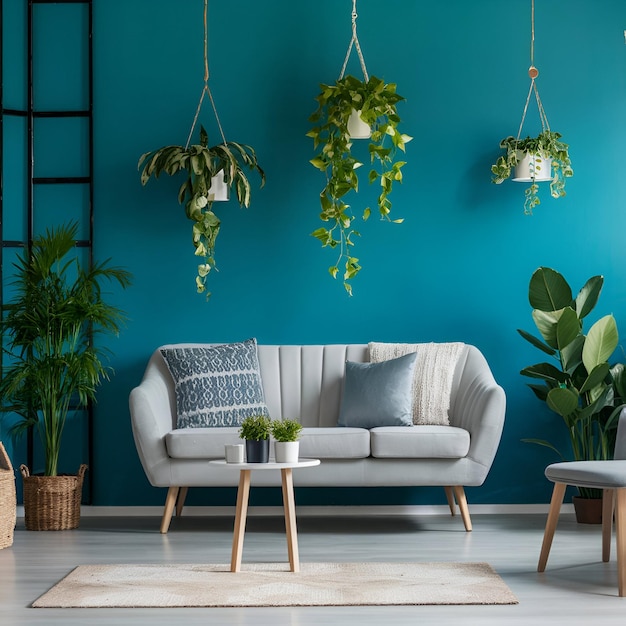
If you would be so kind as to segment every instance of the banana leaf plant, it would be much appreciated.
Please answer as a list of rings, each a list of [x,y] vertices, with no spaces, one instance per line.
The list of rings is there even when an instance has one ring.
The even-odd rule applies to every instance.
[[[211,294],[205,290],[208,273],[215,267],[215,244],[220,228],[220,220],[213,211],[214,195],[211,187],[213,178],[221,172],[224,178],[224,182],[230,189],[234,188],[240,206],[248,209],[251,199],[251,186],[243,168],[258,172],[261,180],[261,188],[265,183],[265,173],[259,165],[254,149],[248,145],[229,141],[209,148],[207,131],[201,126],[200,135],[200,143],[188,147],[176,145],[167,146],[144,154],[139,159],[138,167],[141,171],[141,183],[145,186],[151,177],[157,178],[163,173],[173,176],[181,172],[185,172],[185,178],[178,192],[178,203],[184,205],[187,218],[193,222],[192,231],[192,238],[196,256],[201,257],[203,262],[198,265],[195,282],[198,293],[206,293],[207,299]]]
[[[596,306],[603,286],[603,276],[594,276],[587,281],[574,298],[570,285],[560,273],[547,267],[541,267],[532,274],[529,287],[529,302],[533,308],[532,315],[540,337],[518,329],[520,335],[545,354],[552,358],[552,362],[542,362],[527,367],[520,371],[522,375],[543,382],[528,384],[536,397],[545,402],[548,408],[562,418],[567,429],[571,445],[571,455],[574,460],[605,460],[612,458],[618,417],[626,397],[626,376],[622,362],[610,366],[609,360],[617,348],[619,339],[615,317],[606,314],[595,322],[585,334],[583,330],[584,320]],[[563,459],[567,458],[553,444],[541,439],[524,440],[546,446],[556,451]],[[582,497],[599,497],[597,490],[579,488]]]
[[[362,121],[370,126],[371,130],[367,146],[371,163],[367,177],[370,184],[378,181],[381,189],[377,199],[377,208],[381,219],[400,224],[404,219],[390,219],[392,204],[390,198],[394,183],[402,183],[402,168],[407,162],[396,158],[397,150],[405,153],[405,145],[413,138],[397,130],[401,120],[397,111],[397,104],[405,99],[396,92],[396,85],[372,76],[363,81],[349,75],[330,85],[321,84],[321,93],[315,98],[319,106],[309,119],[314,125],[307,135],[313,139],[316,156],[309,162],[326,175],[326,183],[320,194],[321,213],[320,218],[325,224],[311,233],[324,246],[339,250],[338,260],[328,269],[334,279],[340,272],[339,266],[343,264],[343,284],[348,294],[352,295],[351,281],[362,268],[353,250],[355,243],[354,238],[361,234],[354,227],[356,213],[346,201],[348,192],[358,192],[359,184],[358,170],[363,164],[353,152],[353,141],[348,128],[353,111],[357,111]],[[371,213],[370,207],[365,207],[362,214],[363,220],[367,220]]]

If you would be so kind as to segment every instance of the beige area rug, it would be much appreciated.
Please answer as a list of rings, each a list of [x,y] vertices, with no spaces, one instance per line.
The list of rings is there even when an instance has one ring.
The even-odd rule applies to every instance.
[[[230,607],[380,605],[517,604],[518,600],[488,563],[441,563],[302,563],[300,573],[289,572],[287,564],[244,564],[240,573],[230,573],[228,565],[177,564],[163,565],[80,565],[32,604],[36,608],[169,607]]]

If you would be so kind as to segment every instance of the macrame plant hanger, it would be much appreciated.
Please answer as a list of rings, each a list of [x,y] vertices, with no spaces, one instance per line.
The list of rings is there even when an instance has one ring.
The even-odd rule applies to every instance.
[[[205,96],[208,95],[224,146],[227,144],[223,130],[211,91],[209,85],[208,42],[208,0],[204,0],[204,12],[203,16],[204,24],[204,44],[203,48],[204,56],[204,83],[197,109],[193,121],[186,144],[185,149],[188,149],[192,137],[195,129]]]
[[[204,0],[204,11],[203,15],[204,33],[203,49],[204,63],[204,82],[202,91],[185,147],[185,151],[188,149],[195,129],[205,96],[208,95],[224,147],[227,145],[226,139],[209,85],[208,42],[208,0]],[[211,180],[210,193],[213,201],[225,201],[229,200],[229,186],[225,183],[223,170],[220,170]]]
[[[358,16],[357,9],[357,0],[353,0],[353,4],[351,16],[352,22],[352,35],[341,71],[339,78],[339,82],[344,78],[349,59],[353,48],[356,49],[363,74],[365,83],[369,82],[369,77],[361,47],[358,39],[357,30],[357,20]],[[350,137],[354,139],[368,139],[371,135],[371,129],[368,123],[363,121],[358,110],[353,109],[347,124],[347,130]]]
[[[357,20],[358,16],[357,11],[357,0],[353,0],[353,6],[351,15],[352,23],[352,35],[345,59],[342,68],[339,78],[339,80],[343,79],[344,77],[347,66],[353,47],[356,49],[365,81],[368,82],[369,78],[364,58],[357,35]]]
[[[535,20],[535,0],[531,0],[531,33],[530,56],[530,65],[528,73],[531,80],[528,95],[525,104],[521,121],[516,139],[519,143],[523,127],[532,95],[534,94],[538,108],[542,131],[549,131],[550,129],[547,117],[540,98],[536,82],[539,72],[534,63]]]

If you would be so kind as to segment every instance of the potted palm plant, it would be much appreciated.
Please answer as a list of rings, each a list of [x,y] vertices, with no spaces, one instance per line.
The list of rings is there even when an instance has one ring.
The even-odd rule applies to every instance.
[[[285,419],[281,420],[274,420],[271,424],[271,433],[275,440],[275,456],[276,462],[283,463],[293,463],[298,461],[299,451],[299,438],[302,430],[302,426],[298,421],[290,419]]]
[[[542,382],[529,385],[537,398],[546,403],[547,407],[562,418],[568,433],[571,446],[570,454],[563,454],[552,444],[542,439],[525,439],[530,442],[546,446],[556,451],[562,459],[585,460],[603,460],[612,458],[618,417],[626,398],[626,377],[624,364],[609,365],[609,361],[618,344],[618,329],[614,318],[611,314],[600,318],[584,333],[583,322],[596,305],[603,286],[603,276],[591,277],[574,297],[570,286],[561,274],[547,267],[539,267],[531,277],[529,288],[529,300],[533,309],[532,316],[541,337],[519,330],[521,336],[542,352],[551,357],[551,362],[543,362],[526,367],[521,371],[522,375]],[[602,498],[599,490],[579,488],[580,498],[585,500]]]
[[[526,214],[532,214],[533,209],[540,204],[538,182],[550,181],[550,191],[552,197],[557,198],[565,196],[565,179],[573,175],[568,145],[561,141],[561,134],[545,129],[536,137],[527,137],[523,139],[517,139],[511,136],[504,138],[500,143],[500,148],[505,150],[505,154],[498,157],[496,162],[491,168],[493,183],[500,184],[513,175],[512,181],[531,183],[525,191],[524,210]]]
[[[343,283],[348,295],[352,294],[351,281],[361,269],[358,258],[354,254],[355,237],[360,235],[353,225],[357,214],[346,201],[346,195],[352,191],[357,192],[359,184],[358,170],[363,164],[353,152],[354,133],[367,140],[371,165],[368,175],[369,183],[380,182],[380,192],[376,202],[381,219],[400,224],[404,219],[390,219],[392,204],[389,198],[395,182],[401,183],[404,161],[396,159],[397,149],[405,153],[405,146],[412,138],[397,129],[401,121],[397,111],[397,104],[405,99],[396,92],[396,85],[373,76],[362,81],[348,74],[331,85],[321,85],[321,91],[317,98],[318,108],[308,119],[314,125],[307,135],[313,139],[316,155],[310,163],[326,175],[326,183],[320,194],[321,212],[320,216],[325,225],[311,234],[324,245],[339,250],[338,260],[329,269],[331,276],[336,278],[343,263]],[[367,221],[372,210],[368,207],[363,210],[362,218]],[[367,125],[368,131],[360,131],[358,126]]]
[[[267,463],[269,459],[269,448],[271,428],[271,419],[265,415],[256,415],[247,417],[241,422],[239,433],[239,437],[245,440],[246,450],[246,460],[250,463]]]
[[[121,310],[105,302],[103,291],[104,281],[113,281],[125,289],[130,283],[130,274],[121,268],[110,266],[108,260],[85,268],[71,252],[75,246],[77,224],[50,229],[35,238],[30,249],[25,251],[16,263],[13,284],[15,291],[13,299],[3,306],[4,317],[0,324],[5,343],[6,364],[3,368],[0,390],[3,413],[17,416],[12,429],[19,434],[32,426],[41,438],[45,459],[45,468],[42,476],[31,476],[27,466],[21,467],[24,478],[24,503],[26,527],[35,530],[59,530],[78,526],[82,481],[86,466],[82,465],[77,476],[60,476],[58,470],[64,427],[70,414],[87,406],[95,397],[98,384],[109,376],[111,369],[103,364],[105,352],[95,344],[94,336],[100,333],[111,333],[117,335],[125,316]]]
[[[195,253],[203,262],[197,266],[196,291],[211,296],[206,290],[207,275],[215,266],[215,245],[221,222],[213,210],[214,201],[229,199],[226,191],[234,188],[240,206],[248,209],[251,199],[251,185],[244,170],[257,171],[261,179],[261,188],[265,182],[265,173],[259,165],[254,149],[248,145],[230,141],[208,147],[208,133],[201,126],[199,143],[188,146],[170,145],[144,154],[140,157],[138,166],[141,170],[141,182],[144,187],[153,175],[156,179],[163,173],[173,176],[183,171],[185,177],[178,194],[178,203],[184,205],[187,218],[192,221],[192,237]]]

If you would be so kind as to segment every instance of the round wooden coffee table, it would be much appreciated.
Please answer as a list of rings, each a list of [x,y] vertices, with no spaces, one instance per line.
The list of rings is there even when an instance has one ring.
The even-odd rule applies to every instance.
[[[240,476],[237,497],[231,561],[231,572],[239,572],[241,567],[243,544],[247,514],[251,475],[251,471],[260,471],[281,470],[282,490],[290,571],[299,572],[299,557],[298,550],[295,505],[292,470],[320,465],[320,459],[301,459],[297,462],[291,463],[278,463],[274,462],[262,463],[228,463],[224,460],[214,460],[209,463],[240,470]]]

